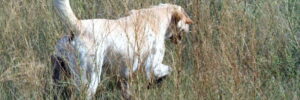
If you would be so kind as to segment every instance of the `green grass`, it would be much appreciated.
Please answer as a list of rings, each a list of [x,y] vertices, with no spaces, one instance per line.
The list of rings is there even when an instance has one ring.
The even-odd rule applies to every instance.
[[[300,13],[300,0],[161,0],[134,0],[136,1],[126,0],[122,1],[116,0],[71,0],[71,4],[74,11],[80,19],[98,18],[118,18],[123,16],[131,9],[137,9],[147,7],[161,3],[171,3],[181,5],[188,13],[194,22],[190,33],[186,35],[182,44],[177,45],[167,42],[166,56],[164,62],[173,67],[174,71],[160,87],[150,89],[146,89],[147,82],[143,74],[139,72],[130,82],[134,94],[134,98],[143,100],[148,99],[152,100],[163,99],[174,100],[172,99],[188,100],[211,99],[232,99],[245,100],[245,99],[296,100],[300,98]],[[0,0],[0,100],[15,99],[53,99],[53,95],[58,93],[52,89],[50,54],[53,54],[55,42],[62,36],[67,34],[66,29],[54,11],[52,0]],[[96,95],[96,99],[121,99],[120,91],[115,85],[114,79],[109,77],[104,77]],[[84,98],[84,94],[77,93],[72,97],[76,98]]]

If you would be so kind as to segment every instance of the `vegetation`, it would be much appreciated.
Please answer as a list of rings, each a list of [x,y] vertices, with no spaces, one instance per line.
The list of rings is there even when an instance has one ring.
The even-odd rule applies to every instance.
[[[134,94],[134,98],[143,100],[146,99],[155,100],[165,99],[169,100],[178,99],[182,100],[217,99],[236,99],[240,100],[251,99],[269,99],[273,100],[292,99],[296,100],[300,98],[300,6],[300,0],[160,0],[71,0],[71,5],[79,19],[98,18],[118,18],[124,16],[129,10],[147,7],[161,3],[171,3],[180,5],[185,9],[194,21],[190,33],[184,36],[183,43],[176,45],[167,40],[167,47],[165,63],[172,66],[174,70],[170,76],[166,79],[160,87],[146,89],[147,83],[143,73],[139,72],[130,82],[132,86],[131,90]],[[52,99],[57,92],[52,87],[53,83],[51,76],[52,73],[50,60],[50,56],[53,52],[55,43],[60,37],[68,34],[66,28],[62,23],[54,11],[52,0],[0,0],[0,92],[0,100],[21,99]],[[111,77],[104,77],[96,95],[96,99],[121,99],[120,91]],[[83,98],[83,95],[79,93],[72,97]]]

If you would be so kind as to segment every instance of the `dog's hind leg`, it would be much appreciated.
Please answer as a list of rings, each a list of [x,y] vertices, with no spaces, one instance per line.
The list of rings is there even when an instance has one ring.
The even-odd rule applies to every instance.
[[[87,92],[88,94],[87,95],[87,99],[90,100],[93,98],[96,92],[98,85],[100,81],[100,78],[98,74],[100,73],[93,72],[89,75],[91,75],[91,80],[89,84],[89,87]]]
[[[92,77],[90,77],[89,87],[87,91],[87,99],[92,99],[95,94],[97,89],[100,82],[100,81],[102,70],[103,65],[105,56],[104,56],[105,51],[103,51],[104,49],[102,50],[97,50],[96,56],[97,55],[95,59],[96,62],[95,62],[92,64],[90,73],[86,73],[88,74]],[[92,61],[94,60],[89,60]],[[91,58],[93,58],[92,56]]]
[[[63,65],[63,63],[62,59],[59,58],[59,57],[52,55],[51,57],[51,61],[53,68],[53,73],[52,78],[56,84],[57,83],[58,83],[59,80],[61,80],[60,75],[60,69]]]
[[[52,55],[51,57],[51,61],[53,66],[53,73],[52,78],[54,81],[55,85],[54,86],[54,90],[55,88],[57,92],[63,92],[61,94],[61,95],[64,99],[68,99],[69,96],[70,98],[70,91],[59,82],[59,81],[63,81],[65,79],[62,77],[69,77],[70,79],[71,74],[67,67],[68,67],[62,58],[57,56]],[[59,98],[55,95],[54,98],[55,100]],[[59,94],[61,93],[57,93]]]
[[[130,88],[130,84],[129,86],[128,81],[127,79],[121,79],[120,83],[121,87],[122,95],[123,99],[127,100],[131,100],[132,96],[132,94],[129,88]]]

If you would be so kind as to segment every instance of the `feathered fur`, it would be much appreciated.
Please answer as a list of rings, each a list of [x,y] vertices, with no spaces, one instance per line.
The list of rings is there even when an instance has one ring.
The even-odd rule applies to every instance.
[[[88,98],[92,97],[95,93],[100,79],[103,64],[107,62],[114,62],[118,61],[118,66],[113,66],[120,69],[120,74],[126,79],[135,71],[141,66],[145,67],[147,78],[150,80],[153,73],[155,79],[164,77],[171,72],[171,67],[168,66],[162,63],[165,51],[165,40],[177,33],[169,33],[168,30],[172,25],[181,30],[187,32],[189,31],[189,25],[192,21],[180,6],[169,4],[162,4],[160,5],[138,10],[132,10],[129,16],[123,17],[115,20],[107,19],[98,19],[78,20],[71,8],[68,0],[54,0],[54,4],[58,14],[70,29],[75,32],[74,40],[69,42],[74,48],[78,55],[79,62],[79,66],[75,66],[74,62],[70,59],[65,59],[69,62],[74,64],[69,64],[70,69],[80,69],[79,79],[84,83],[77,83],[79,86],[83,84],[88,84],[88,91],[87,89]],[[61,56],[58,50],[57,56]],[[73,54],[64,56],[74,56]],[[70,58],[72,57],[65,57]]]

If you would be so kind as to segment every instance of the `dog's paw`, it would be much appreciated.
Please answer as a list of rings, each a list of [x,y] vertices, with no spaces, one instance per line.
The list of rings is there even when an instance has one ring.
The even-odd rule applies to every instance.
[[[167,77],[168,76],[164,76],[162,77],[161,77],[157,79],[153,82],[149,82],[148,87],[147,85],[147,89],[153,88],[156,87],[161,87],[161,86],[163,82]]]
[[[158,79],[162,78],[168,75],[172,72],[172,68],[166,65],[162,64],[161,64],[155,68],[154,71],[155,78]]]

